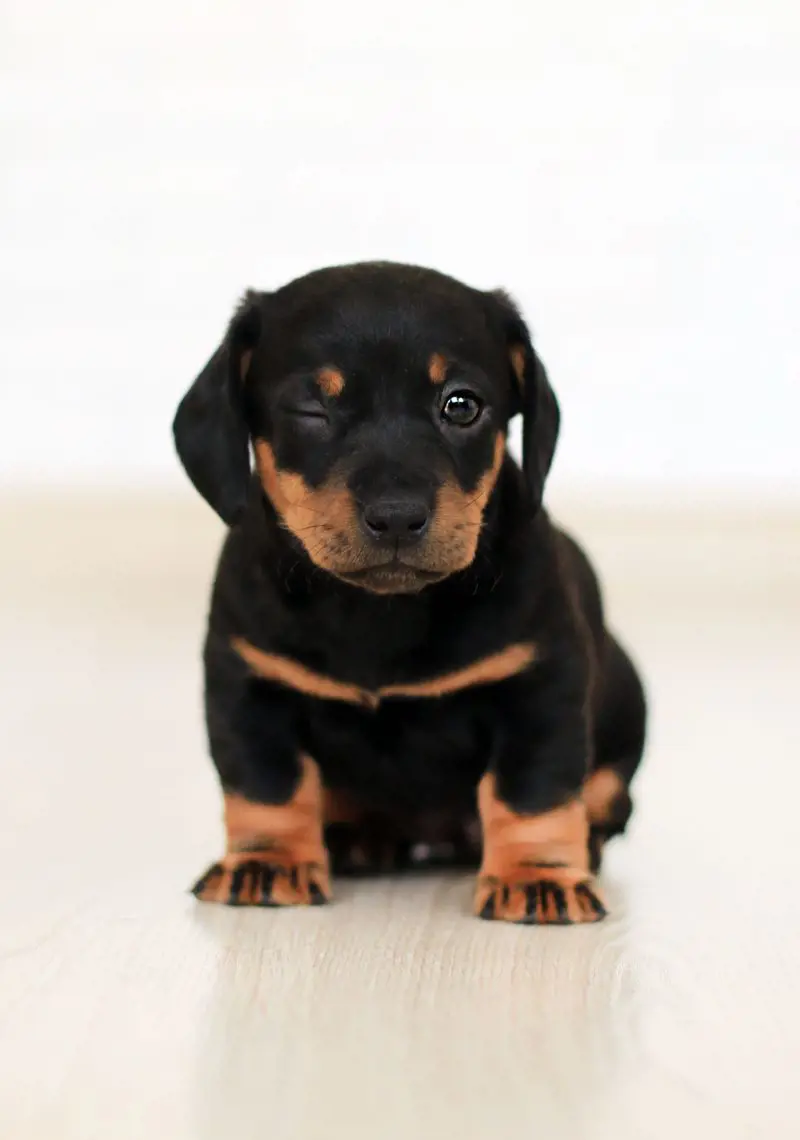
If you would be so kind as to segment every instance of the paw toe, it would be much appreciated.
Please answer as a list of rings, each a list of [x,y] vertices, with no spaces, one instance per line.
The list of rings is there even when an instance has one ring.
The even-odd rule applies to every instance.
[[[328,901],[330,895],[326,870],[322,865],[282,863],[257,859],[249,859],[230,866],[220,863],[214,864],[197,882],[191,891],[199,901],[220,903],[232,906],[254,906],[271,907],[301,905],[318,905]]]
[[[568,925],[595,922],[606,916],[606,909],[589,880],[563,884],[555,879],[543,879],[516,881],[505,881],[493,878],[479,881],[475,902],[475,912],[480,918],[530,925]]]
[[[223,880],[225,873],[222,863],[215,863],[198,879],[191,889],[191,893],[198,899],[204,901],[221,901],[216,898],[217,892]]]
[[[581,883],[576,886],[575,891],[576,898],[583,917],[582,921],[598,921],[606,917],[608,913],[607,909],[601,899],[588,883]]]

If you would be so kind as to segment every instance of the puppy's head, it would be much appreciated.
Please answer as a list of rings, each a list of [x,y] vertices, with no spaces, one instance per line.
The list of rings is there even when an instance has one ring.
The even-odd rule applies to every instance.
[[[260,481],[279,518],[316,565],[349,582],[377,593],[408,593],[465,568],[473,561],[486,509],[503,462],[508,419],[520,410],[524,416],[524,467],[533,501],[539,505],[558,430],[558,408],[521,316],[505,293],[481,293],[433,271],[390,264],[367,264],[317,271],[271,294],[247,293],[221,344],[182,400],[173,425],[178,454],[194,485],[226,522],[234,524],[247,502],[251,444]]]

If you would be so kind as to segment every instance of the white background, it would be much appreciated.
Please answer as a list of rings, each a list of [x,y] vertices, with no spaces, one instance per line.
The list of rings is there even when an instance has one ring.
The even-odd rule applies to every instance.
[[[4,0],[0,33],[2,205],[0,217],[0,482],[185,486],[170,447],[169,425],[175,403],[211,350],[244,286],[270,287],[321,264],[377,257],[428,263],[481,286],[506,285],[522,301],[566,415],[556,476],[562,486],[658,495],[800,496],[800,352],[800,7],[772,0],[513,2],[323,0],[142,0],[126,5],[74,0]]]

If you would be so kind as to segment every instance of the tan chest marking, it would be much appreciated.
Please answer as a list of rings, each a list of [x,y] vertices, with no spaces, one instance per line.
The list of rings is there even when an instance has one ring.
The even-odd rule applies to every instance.
[[[532,643],[521,643],[510,645],[503,650],[483,658],[461,669],[423,681],[389,685],[373,691],[342,682],[310,669],[290,658],[258,649],[242,638],[233,638],[231,643],[234,649],[256,675],[320,699],[338,700],[368,708],[377,708],[381,701],[389,697],[438,698],[475,686],[499,682],[525,670],[536,658],[536,646]]]
[[[459,670],[424,681],[385,686],[379,690],[380,699],[392,696],[419,697],[441,697],[469,687],[497,682],[508,678],[522,671],[535,660],[535,646],[531,643],[519,643],[481,659]]]
[[[354,685],[341,682],[310,669],[290,658],[258,649],[242,638],[233,638],[231,642],[234,649],[247,664],[253,673],[264,679],[276,682],[305,694],[322,699],[337,700],[368,707],[377,707],[378,697]]]

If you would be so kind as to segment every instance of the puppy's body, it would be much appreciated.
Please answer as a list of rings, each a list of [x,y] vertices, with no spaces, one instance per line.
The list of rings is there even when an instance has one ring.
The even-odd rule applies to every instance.
[[[480,914],[520,921],[587,921],[604,913],[591,879],[604,839],[624,828],[631,809],[627,788],[644,746],[644,700],[634,668],[605,629],[597,581],[581,550],[551,524],[539,502],[555,440],[557,408],[518,317],[503,297],[482,324],[476,292],[427,272],[381,265],[313,275],[278,306],[272,341],[262,326],[240,342],[225,383],[242,384],[245,436],[254,438],[259,476],[242,489],[215,583],[205,652],[207,721],[212,755],[226,796],[229,854],[197,884],[200,897],[243,903],[319,902],[328,895],[328,849],[336,872],[390,868],[432,856],[460,863],[484,859],[475,903]],[[309,373],[324,391],[326,424],[280,424],[281,377],[304,376],[288,399],[306,410]],[[527,405],[525,475],[504,452],[505,421],[515,408],[515,375]],[[452,406],[460,419],[476,390],[483,405],[463,432],[437,422],[438,409]],[[187,468],[204,494],[208,478]]]

